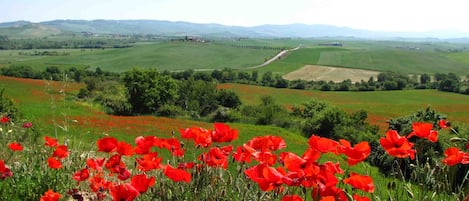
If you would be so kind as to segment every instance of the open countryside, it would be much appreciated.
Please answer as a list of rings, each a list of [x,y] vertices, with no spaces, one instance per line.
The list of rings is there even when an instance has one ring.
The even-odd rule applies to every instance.
[[[222,27],[223,32],[177,32],[136,34],[131,31],[155,29],[141,24],[158,24],[163,30],[185,25],[184,30],[196,30],[202,25],[178,23],[166,26],[150,21],[85,21],[61,20],[40,24],[21,22],[0,25],[0,137],[0,169],[4,166],[0,184],[0,200],[38,199],[59,194],[61,199],[154,200],[296,200],[464,200],[468,195],[466,151],[469,134],[469,76],[468,43],[451,40],[374,39],[339,37],[294,37],[266,36],[261,33],[284,33],[280,30],[247,30],[237,27]],[[349,180],[360,174],[361,187]],[[454,152],[462,157],[459,161],[451,157]],[[214,24],[204,30],[220,30]],[[392,144],[396,138],[403,144]],[[389,149],[398,149],[398,155]]]

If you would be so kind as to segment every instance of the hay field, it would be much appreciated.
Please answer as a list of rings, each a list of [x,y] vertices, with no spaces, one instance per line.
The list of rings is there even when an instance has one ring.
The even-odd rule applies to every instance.
[[[320,80],[337,82],[341,82],[349,78],[353,82],[359,82],[362,80],[367,81],[371,77],[376,78],[380,72],[376,71],[358,69],[333,67],[314,65],[306,65],[301,68],[297,70],[291,72],[283,76],[284,79],[291,80],[296,80],[298,79],[310,81],[312,80],[316,81]]]

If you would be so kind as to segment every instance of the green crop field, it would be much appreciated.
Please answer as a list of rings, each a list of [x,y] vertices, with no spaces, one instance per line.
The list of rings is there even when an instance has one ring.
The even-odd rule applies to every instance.
[[[129,48],[110,49],[56,50],[32,50],[8,51],[4,50],[0,51],[0,65],[7,66],[11,64],[22,65],[28,65],[34,68],[42,69],[48,66],[69,67],[80,67],[89,66],[92,68],[99,67],[107,71],[122,72],[136,67],[147,68],[156,68],[162,70],[212,69],[233,68],[243,68],[258,65],[276,54],[277,50],[265,49],[260,49],[238,48],[225,45],[221,45],[210,43],[168,42],[160,42],[162,43],[143,44],[139,44]],[[26,54],[32,54],[36,51],[57,51],[59,56],[29,56]]]
[[[434,90],[410,90],[388,91],[360,92],[333,92],[311,91],[287,89],[279,89],[266,87],[237,84],[223,84],[218,87],[233,90],[239,94],[243,103],[252,105],[259,104],[261,96],[271,96],[275,99],[277,103],[289,107],[302,104],[314,98],[327,101],[349,112],[354,112],[360,110],[364,110],[368,112],[369,119],[372,124],[378,124],[382,128],[386,125],[385,120],[400,116],[404,116],[425,108],[430,107],[448,116],[450,120],[466,123],[469,123],[469,96],[453,93],[441,92]]]

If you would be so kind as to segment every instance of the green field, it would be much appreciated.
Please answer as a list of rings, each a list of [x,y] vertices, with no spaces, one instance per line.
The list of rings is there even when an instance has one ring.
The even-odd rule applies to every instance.
[[[467,52],[448,52],[455,49],[462,51],[466,47],[462,44],[439,43],[380,41],[343,41],[344,47],[330,47],[318,46],[319,43],[329,42],[324,40],[290,39],[253,39],[233,40],[221,39],[211,43],[177,42],[162,41],[158,42],[144,42],[136,43],[130,48],[82,49],[34,50],[0,50],[0,66],[21,65],[28,65],[37,69],[43,69],[49,66],[56,66],[65,68],[74,67],[89,67],[93,69],[97,67],[107,71],[122,72],[136,67],[175,71],[193,69],[203,69],[207,70],[228,68],[241,69],[259,65],[279,52],[278,48],[284,48],[288,49],[299,46],[303,48],[291,52],[267,66],[255,69],[262,73],[268,71],[283,75],[298,69],[306,65],[317,65],[363,69],[379,71],[391,71],[409,74],[436,73],[447,73],[451,72],[465,76],[469,70],[469,61],[467,57]],[[30,56],[32,53],[50,51],[56,52],[59,56]]]
[[[456,121],[465,123],[469,123],[469,96],[453,93],[441,92],[434,90],[410,90],[388,91],[360,92],[333,92],[311,91],[288,89],[279,89],[267,87],[256,86],[237,84],[221,84],[219,88],[231,89],[239,94],[243,103],[252,105],[259,104],[261,96],[271,96],[275,99],[277,103],[288,106],[298,105],[306,102],[314,98],[327,101],[349,112],[354,112],[360,110],[366,110],[371,123],[380,125],[383,129],[386,124],[385,120],[396,117],[408,115],[425,108],[430,107],[448,116],[451,121]]]
[[[200,69],[243,68],[258,65],[276,54],[277,50],[265,49],[260,49],[238,48],[229,46],[210,43],[168,42],[162,42],[160,43],[150,43],[138,44],[130,48],[110,49],[105,49],[43,50],[32,50],[8,51],[4,50],[0,51],[0,65],[7,66],[11,64],[22,65],[28,65],[34,68],[43,69],[48,66],[69,67],[80,67],[89,66],[92,68],[99,67],[104,70],[118,72],[126,71],[134,67],[149,68],[156,68],[159,70],[177,70]],[[20,55],[20,52],[33,54],[36,51],[57,51],[60,56],[34,56]],[[63,53],[69,53],[64,56]]]

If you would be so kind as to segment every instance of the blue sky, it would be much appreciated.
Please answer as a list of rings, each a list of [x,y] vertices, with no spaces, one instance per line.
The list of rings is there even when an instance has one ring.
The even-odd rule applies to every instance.
[[[316,24],[326,24],[363,29],[383,31],[417,31],[440,30],[457,30],[469,33],[469,10],[469,1],[463,0],[333,0],[284,0],[280,1],[272,0],[0,0],[0,22],[23,20],[38,22],[59,19],[83,19],[87,20],[100,19],[147,19],[177,21],[185,21],[199,23],[216,23],[228,25],[251,26],[266,24],[286,24],[293,23]]]

